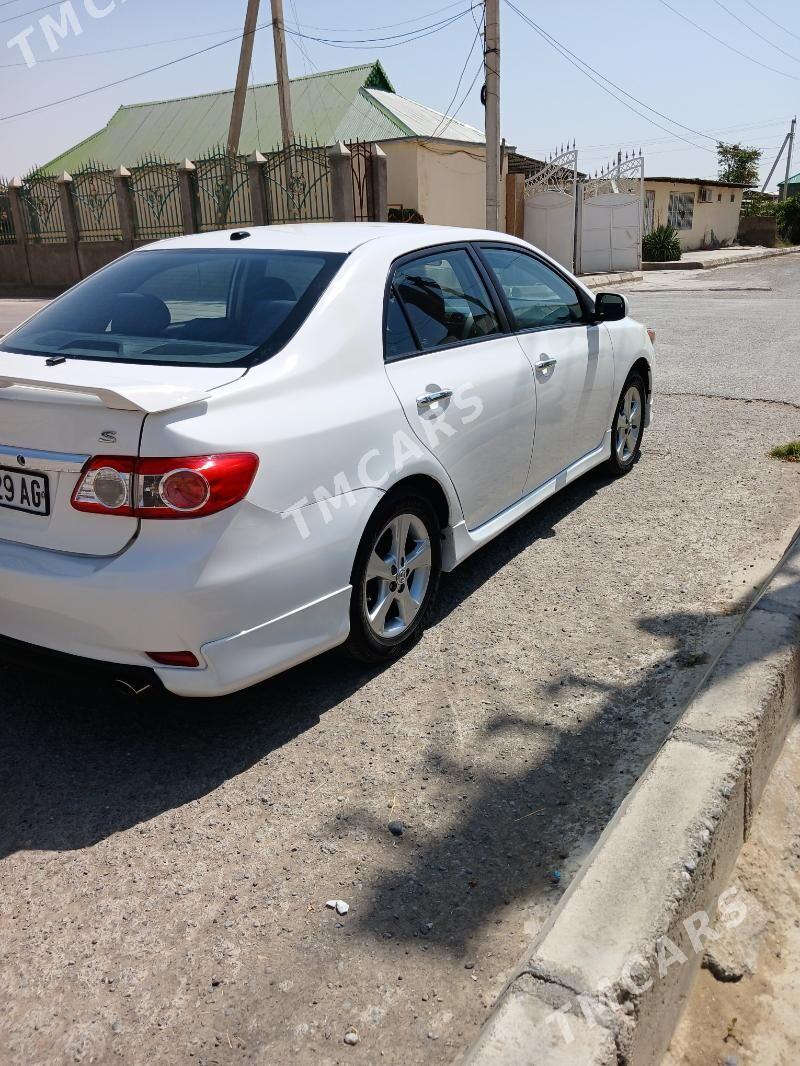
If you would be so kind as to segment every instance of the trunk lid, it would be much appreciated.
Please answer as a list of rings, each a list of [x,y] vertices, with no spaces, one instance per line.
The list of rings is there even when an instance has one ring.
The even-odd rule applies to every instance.
[[[47,515],[0,505],[0,539],[53,550],[90,555],[113,555],[123,550],[137,532],[138,519],[82,513],[71,507],[71,498],[85,460],[94,455],[138,455],[143,423],[148,414],[202,402],[215,389],[241,377],[246,371],[241,367],[191,368],[74,360],[50,367],[42,357],[2,352],[0,356],[0,499],[25,506],[46,480],[50,511]]]

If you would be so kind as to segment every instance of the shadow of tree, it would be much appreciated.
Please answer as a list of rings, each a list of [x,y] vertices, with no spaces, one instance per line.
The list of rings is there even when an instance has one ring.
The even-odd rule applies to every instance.
[[[681,702],[666,703],[662,697],[669,678],[681,671],[691,670],[694,689],[740,623],[748,604],[739,603],[723,613],[650,615],[638,623],[644,631],[671,636],[673,647],[669,656],[626,685],[598,685],[591,677],[565,672],[551,686],[551,695],[564,691],[563,685],[595,686],[603,695],[599,710],[578,729],[561,729],[555,724],[546,726],[549,742],[542,758],[510,771],[476,778],[473,766],[469,802],[459,817],[422,846],[409,847],[402,868],[386,870],[375,885],[369,911],[356,919],[355,926],[363,936],[382,935],[409,941],[420,936],[456,955],[466,956],[477,929],[502,919],[503,908],[513,900],[529,903],[560,893],[567,884],[559,875],[562,862],[577,847],[587,851],[674,726],[686,706]],[[430,769],[460,784],[465,769],[441,749],[429,754]],[[522,714],[496,717],[486,725],[486,734],[523,729],[543,730],[541,722],[529,722]],[[776,652],[797,638],[796,627],[776,633],[763,654]],[[685,634],[694,632],[709,650],[697,654],[686,650]],[[362,824],[362,813],[353,809],[347,815],[353,824]],[[726,659],[714,666],[717,677],[725,677]],[[630,891],[633,898],[638,888],[632,881]],[[800,581],[791,586],[800,594]]]
[[[164,695],[142,702],[130,701],[106,685],[87,679],[78,681],[0,666],[0,858],[18,849],[65,850],[81,848],[204,795],[313,727],[328,710],[340,704],[365,684],[381,676],[386,667],[362,668],[332,652],[250,689],[222,699],[183,701]],[[576,482],[486,547],[443,581],[434,627],[509,561],[539,539],[553,537],[556,524],[608,484],[609,478],[601,470]]]

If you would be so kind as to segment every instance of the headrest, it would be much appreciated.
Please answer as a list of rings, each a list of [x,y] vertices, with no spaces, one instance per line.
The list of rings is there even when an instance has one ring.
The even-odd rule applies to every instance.
[[[113,297],[110,329],[112,333],[143,337],[156,337],[162,335],[171,323],[171,316],[167,305],[155,295],[138,293],[123,293]]]

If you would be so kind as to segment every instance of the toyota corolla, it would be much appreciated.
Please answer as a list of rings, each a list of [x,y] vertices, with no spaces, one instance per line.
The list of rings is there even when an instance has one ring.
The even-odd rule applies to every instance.
[[[555,492],[600,463],[623,475],[635,465],[652,403],[653,335],[629,317],[624,296],[592,292],[541,252],[512,236],[479,230],[381,224],[313,224],[210,233],[152,244],[115,261],[41,310],[0,342],[0,644],[10,655],[46,655],[73,665],[91,659],[139,690],[158,678],[169,691],[186,696],[214,696],[241,689],[338,645],[372,663],[399,654],[429,621],[440,577]]]

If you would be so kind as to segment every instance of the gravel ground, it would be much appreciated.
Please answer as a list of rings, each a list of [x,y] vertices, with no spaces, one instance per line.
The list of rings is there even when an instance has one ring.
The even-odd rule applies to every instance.
[[[798,522],[800,467],[766,459],[771,444],[799,435],[797,411],[788,405],[661,393],[642,459],[622,481],[591,473],[509,531],[444,580],[437,622],[405,658],[382,671],[355,669],[333,654],[235,697],[212,703],[129,704],[102,690],[8,670],[0,675],[0,1058],[12,1063],[109,1062],[450,1062],[475,1034],[529,940],[547,917],[617,805],[672,725],[701,670]],[[704,341],[705,297],[686,297],[681,305],[680,330],[698,315],[692,343],[711,361],[717,334]],[[673,383],[669,328],[645,304],[637,311],[660,328],[661,379]],[[763,334],[763,323],[740,310],[738,346],[746,352]],[[785,303],[777,316],[786,343],[796,346],[798,306]],[[324,904],[345,899],[351,910],[341,917]],[[348,1026],[358,1030],[359,1047],[343,1043]],[[403,822],[403,836],[391,835],[389,821]]]

